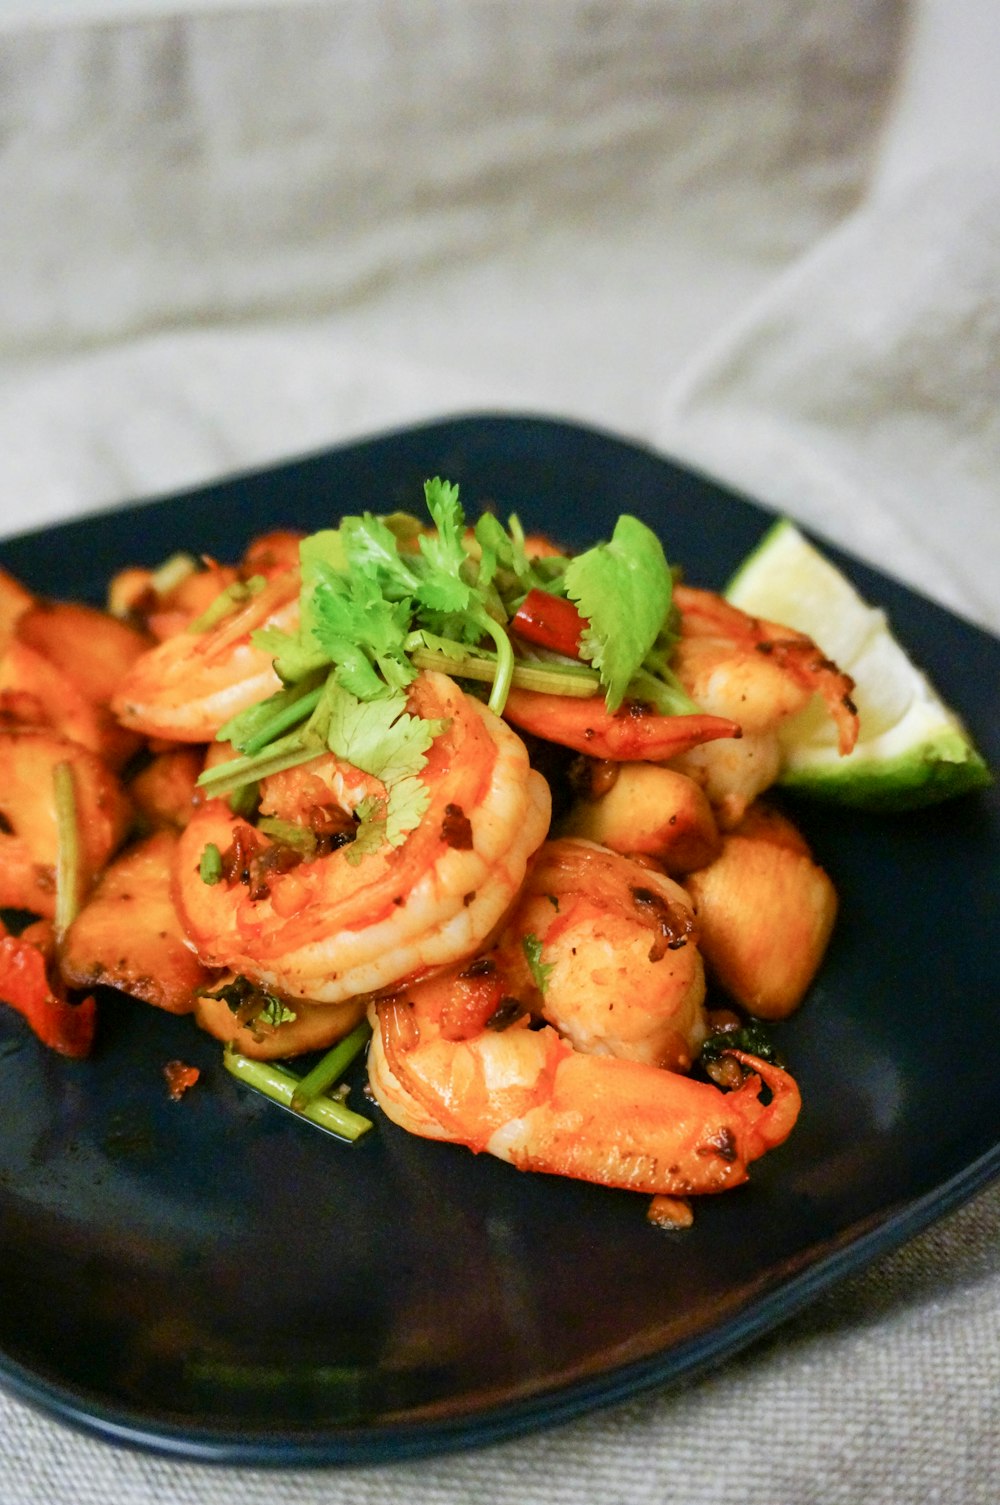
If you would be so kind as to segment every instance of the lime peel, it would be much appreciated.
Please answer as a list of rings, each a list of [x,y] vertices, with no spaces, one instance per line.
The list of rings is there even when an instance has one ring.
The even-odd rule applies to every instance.
[[[936,802],[991,784],[991,773],[959,719],[893,637],[884,613],[868,605],[845,577],[788,519],[777,521],[736,572],[724,595],[741,609],[808,633],[825,654],[855,679],[860,725],[859,742],[850,756],[839,758],[833,724],[815,703],[789,720],[780,731],[785,761],[780,783],[815,798],[875,810],[904,810]]]

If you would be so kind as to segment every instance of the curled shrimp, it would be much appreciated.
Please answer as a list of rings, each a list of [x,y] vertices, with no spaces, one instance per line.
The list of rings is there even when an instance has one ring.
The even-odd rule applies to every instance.
[[[747,615],[713,592],[677,585],[674,596],[681,616],[681,637],[676,656],[677,672],[683,684],[706,709],[721,716],[730,715],[739,720],[745,731],[758,731],[801,709],[815,693],[821,695],[838,728],[839,750],[843,756],[852,751],[858,736],[858,713],[851,696],[854,681],[825,656],[810,637],[785,626]]]
[[[732,1093],[665,1067],[688,1066],[705,1036],[703,972],[694,941],[691,904],[675,883],[638,863],[582,841],[559,840],[545,844],[534,863],[521,898],[491,952],[414,983],[370,1004],[373,1038],[368,1062],[371,1091],[391,1120],[413,1133],[487,1151],[518,1166],[654,1194],[679,1196],[723,1190],[746,1180],[748,1164],[788,1137],[801,1105],[797,1086],[784,1070],[737,1052],[730,1052],[748,1075]],[[762,1084],[772,1094],[766,1106],[761,1100]]]
[[[742,729],[742,738],[684,749],[670,764],[701,783],[724,829],[737,824],[756,797],[778,778],[783,763],[779,731],[783,723],[819,695],[837,726],[840,754],[850,753],[858,736],[858,714],[851,697],[854,682],[826,657],[809,637],[786,627],[747,615],[714,593],[678,585],[674,597],[681,614],[681,633],[673,665],[684,688],[708,713],[736,718]]]
[[[524,1170],[542,1171],[646,1193],[678,1196],[722,1191],[746,1181],[748,1164],[785,1140],[796,1122],[801,1099],[794,1080],[781,1069],[738,1051],[730,1053],[750,1074],[731,1092],[643,1062],[578,1052],[551,1027],[530,1028],[522,1018],[503,1030],[486,1028],[468,1038],[448,1038],[418,988],[372,1005],[373,1037],[369,1055],[369,1083],[374,1096],[391,1120],[412,1133],[488,1152]],[[766,1106],[761,1100],[762,1083],[772,1095]]]
[[[673,1070],[688,1070],[707,1033],[703,1009],[705,984],[702,960],[697,945],[692,901],[682,888],[662,873],[586,840],[564,838],[546,842],[532,866],[515,910],[500,939],[496,956],[511,992],[558,1029],[579,1051],[634,1059]]]
[[[271,577],[260,591],[215,626],[203,631],[180,630],[140,656],[125,674],[110,704],[120,723],[149,737],[182,742],[209,742],[227,720],[281,688],[270,653],[252,644],[251,633],[264,626],[291,630],[298,621],[299,571],[287,570]]]
[[[529,859],[544,840],[551,814],[548,784],[530,768],[523,743],[506,725],[442,674],[424,673],[410,686],[409,707],[418,715],[448,723],[430,747],[420,777],[430,798],[422,818],[399,846],[382,845],[353,863],[350,843],[327,842],[327,852],[289,865],[265,860],[274,843],[214,799],[196,811],[179,841],[174,895],[189,936],[203,962],[239,973],[284,996],[332,1004],[389,987],[413,975],[474,954],[502,919],[519,891]],[[262,783],[262,806],[308,827],[317,804],[314,779],[327,788],[325,818],[343,801],[350,807],[366,787],[364,776],[328,755],[309,763],[301,783],[278,775]],[[258,869],[263,881],[251,887],[236,879],[207,884],[198,873],[203,852],[212,844],[223,854],[238,842],[262,856]],[[350,837],[350,818],[340,828]],[[253,861],[244,865],[249,883]]]

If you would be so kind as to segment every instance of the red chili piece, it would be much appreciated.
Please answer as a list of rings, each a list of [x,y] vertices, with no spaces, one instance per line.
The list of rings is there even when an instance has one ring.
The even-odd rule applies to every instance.
[[[533,587],[527,594],[514,616],[511,625],[513,631],[525,640],[573,658],[579,657],[581,636],[586,624],[575,605],[567,599]]]
[[[20,937],[5,935],[0,938],[0,999],[22,1014],[38,1038],[47,1046],[66,1056],[80,1058],[87,1056],[92,1046],[96,1019],[96,1005],[93,997],[88,997],[78,1004],[72,1004],[50,985],[44,955],[38,947]]]

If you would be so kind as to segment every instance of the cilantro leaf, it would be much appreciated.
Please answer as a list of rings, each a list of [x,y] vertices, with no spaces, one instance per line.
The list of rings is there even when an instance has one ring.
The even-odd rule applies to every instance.
[[[598,670],[605,689],[608,709],[613,712],[620,706],[630,683],[657,639],[671,606],[673,580],[657,536],[636,518],[622,514],[609,543],[603,543],[570,560],[564,576],[567,595],[576,603],[588,624],[582,636],[580,654]]]
[[[417,584],[416,573],[398,551],[399,538],[384,520],[369,513],[343,519],[340,530],[345,556],[344,564],[336,567],[353,572],[364,572],[377,581],[384,593],[392,599],[404,600],[411,595]]]
[[[540,993],[545,994],[554,965],[550,963],[543,963],[541,959],[543,947],[541,941],[536,934],[529,932],[522,937],[522,948],[534,982]]]
[[[387,686],[400,690],[416,676],[404,650],[410,617],[409,601],[393,602],[386,599],[376,579],[357,571],[349,577],[325,568],[319,572],[310,601],[310,630],[313,640],[335,666],[337,680],[363,700],[379,697]]]
[[[326,745],[338,756],[389,786],[402,778],[419,772],[426,763],[426,753],[434,739],[447,725],[443,720],[426,720],[408,712],[406,698],[402,693],[389,694],[375,700],[361,701],[334,681],[330,681],[325,692]]]
[[[459,500],[458,487],[435,477],[425,484],[425,499],[436,528],[436,534],[421,536],[419,540],[420,553],[427,568],[416,588],[416,599],[434,613],[464,613],[474,604],[476,594],[464,575],[468,557],[464,543],[465,516]]]

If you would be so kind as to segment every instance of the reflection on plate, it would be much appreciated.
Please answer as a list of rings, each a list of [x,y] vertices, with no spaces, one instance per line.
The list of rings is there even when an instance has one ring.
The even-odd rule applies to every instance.
[[[98,1054],[88,1063],[65,1062],[39,1049],[10,1010],[0,1016],[0,1087],[6,1107],[0,1164],[0,1378],[12,1391],[102,1435],[197,1458],[293,1464],[381,1460],[463,1446],[535,1428],[686,1375],[731,1353],[877,1254],[891,1248],[1000,1172],[1000,1109],[991,1054],[976,1043],[995,1034],[994,950],[982,938],[999,934],[995,878],[1000,866],[1000,811],[996,791],[894,820],[797,807],[796,815],[842,895],[842,915],[828,961],[801,1014],[779,1028],[780,1043],[803,1089],[805,1110],[790,1143],[755,1166],[749,1187],[698,1205],[694,1229],[670,1236],[646,1224],[644,1198],[519,1172],[488,1157],[410,1138],[383,1121],[357,1148],[344,1148],[242,1089],[221,1070],[217,1046],[185,1021],[115,997],[105,1006]],[[280,524],[317,528],[348,510],[418,508],[423,478],[438,473],[460,482],[469,511],[488,503],[575,545],[605,534],[623,509],[656,526],[691,581],[719,587],[770,521],[761,510],[635,447],[594,432],[547,420],[472,417],[383,437],[184,495],[15,540],[0,547],[1,562],[42,592],[100,596],[109,572],[126,561],[156,563],[180,547],[231,557],[251,533]],[[851,560],[839,560],[864,593],[889,609],[899,637],[963,714],[989,761],[999,767],[998,642]],[[177,1055],[203,1068],[202,1082],[178,1104],[166,1099],[161,1065]]]

